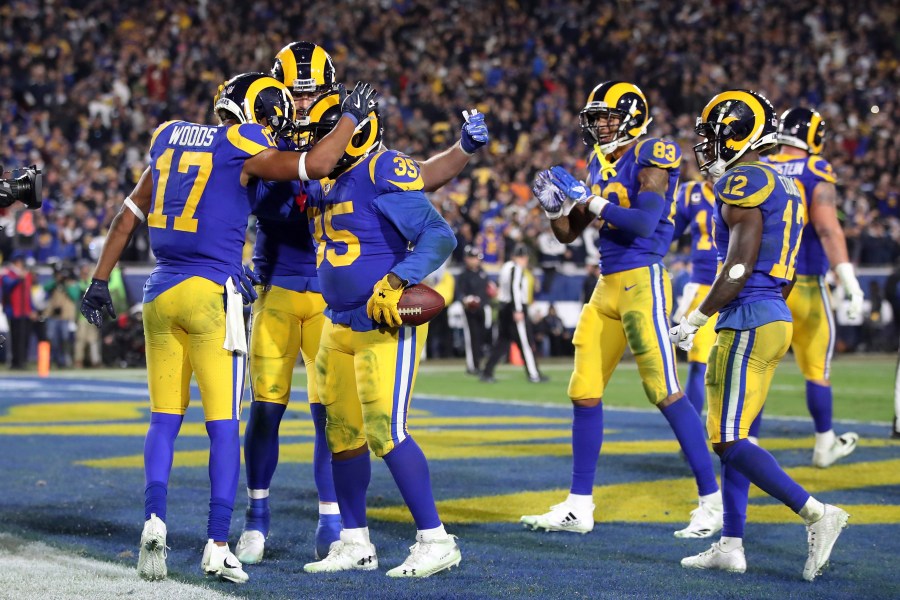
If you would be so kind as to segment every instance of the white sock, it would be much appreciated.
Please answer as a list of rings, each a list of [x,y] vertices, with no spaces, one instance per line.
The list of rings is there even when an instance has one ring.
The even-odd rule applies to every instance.
[[[340,536],[341,541],[355,543],[370,543],[368,527],[361,527],[363,528],[344,529],[341,531]]]
[[[824,516],[825,509],[825,505],[811,496],[798,514],[803,518],[807,525],[814,523]]]
[[[432,541],[443,540],[447,538],[447,534],[442,523],[438,527],[422,530],[417,530],[417,539],[423,541]]]
[[[699,499],[700,504],[710,504],[720,506],[722,505],[722,498],[721,493],[722,492],[718,491],[711,494],[700,496]]]
[[[815,433],[815,449],[824,451],[829,449],[834,445],[836,438],[833,429],[823,433]]]
[[[732,537],[727,537],[723,536],[720,540],[719,545],[720,549],[724,552],[730,552],[737,549],[742,548],[742,538]]]
[[[247,488],[248,497],[251,499],[263,499],[269,497],[269,489],[253,489]]]
[[[340,515],[339,507],[338,503],[334,502],[319,502],[318,506],[320,515]]]
[[[567,498],[566,502],[577,508],[582,508],[588,510],[593,510],[594,506],[592,495],[583,495],[570,493]]]

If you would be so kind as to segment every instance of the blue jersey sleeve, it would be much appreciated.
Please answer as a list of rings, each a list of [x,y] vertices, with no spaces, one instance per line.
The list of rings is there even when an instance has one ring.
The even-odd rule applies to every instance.
[[[401,191],[421,191],[425,188],[421,175],[421,169],[416,161],[394,150],[387,150],[376,155],[369,163],[369,171],[371,180],[379,194],[390,193]]]
[[[682,155],[680,148],[676,143],[669,141],[656,138],[652,138],[639,142],[635,152],[637,164],[642,167],[655,167],[665,169],[674,169],[680,166]]]
[[[418,283],[444,263],[456,246],[456,238],[452,230],[431,204],[422,191],[416,192],[396,192],[379,195],[373,203],[374,208],[396,227],[405,238],[414,244],[414,249],[407,257],[391,269],[401,279],[408,281],[410,285]]]
[[[769,196],[775,187],[775,176],[770,169],[750,164],[744,164],[727,171],[723,177],[718,180],[714,186],[716,198],[724,203],[744,208],[754,208],[762,204]]]
[[[686,182],[678,184],[675,199],[676,210],[673,237],[673,242],[681,238],[691,221],[689,213],[690,195],[691,188],[696,184],[693,182]]]
[[[230,126],[226,133],[228,141],[248,158],[256,155],[270,148],[277,148],[276,144],[268,130],[261,125],[253,123],[245,123],[243,124]]]

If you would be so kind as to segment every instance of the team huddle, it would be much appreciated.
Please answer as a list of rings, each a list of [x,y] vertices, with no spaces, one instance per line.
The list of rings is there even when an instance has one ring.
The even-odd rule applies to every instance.
[[[250,579],[243,566],[262,562],[271,519],[270,486],[279,461],[279,428],[289,402],[293,366],[302,355],[315,434],[313,464],[319,515],[311,573],[378,569],[378,556],[368,530],[366,496],[371,476],[371,452],[384,460],[416,524],[416,539],[406,560],[386,572],[390,577],[426,577],[461,564],[461,550],[438,516],[425,455],[407,428],[407,414],[429,325],[405,326],[397,309],[401,294],[443,265],[456,246],[455,234],[425,196],[458,176],[489,136],[482,113],[466,111],[458,143],[422,162],[385,147],[376,90],[362,82],[349,92],[336,79],[331,57],[319,45],[296,41],[278,52],[271,74],[243,73],[220,85],[213,103],[219,126],[173,121],[158,126],[150,142],[148,167],[114,219],[81,308],[97,327],[112,306],[106,281],[136,228],[146,221],[157,265],[144,287],[143,309],[151,419],[145,443],[145,517],[137,570],[147,580],[166,578],[167,492],[177,437],[189,402],[191,376],[198,382],[210,444],[210,501],[202,571],[239,584]],[[758,441],[763,406],[775,368],[791,345],[807,381],[807,398],[817,434],[812,464],[824,468],[855,450],[857,434],[836,436],[832,428],[829,370],[835,330],[824,276],[832,265],[855,311],[863,301],[835,214],[835,176],[821,156],[825,123],[815,110],[791,109],[779,121],[769,101],[755,92],[730,89],[712,98],[697,119],[696,159],[706,181],[679,183],[682,154],[677,143],[647,136],[651,107],[635,84],[611,81],[596,86],[579,116],[583,140],[590,150],[586,183],[558,165],[537,174],[533,190],[559,242],[570,243],[599,218],[601,275],[574,333],[575,363],[567,391],[573,405],[571,486],[569,496],[547,512],[520,518],[528,528],[587,533],[594,527],[593,487],[603,439],[603,392],[627,345],[635,358],[646,395],[669,422],[697,483],[698,504],[678,538],[722,537],[708,551],[681,560],[684,567],[745,572],[743,531],[751,482],[798,513],[808,527],[808,554],[802,576],[811,582],[822,570],[849,515],[838,507],[821,503],[789,477]],[[241,400],[248,375],[252,399],[244,442],[248,503],[242,533],[232,553],[227,539],[239,480]],[[689,226],[692,240],[692,278],[670,323],[674,293],[662,257]],[[249,215],[258,223],[252,270],[241,262]],[[675,345],[689,352],[689,380],[682,391],[675,364]],[[707,440],[721,461],[719,488]],[[252,303],[249,342],[243,311]],[[706,429],[700,418],[707,398]]]

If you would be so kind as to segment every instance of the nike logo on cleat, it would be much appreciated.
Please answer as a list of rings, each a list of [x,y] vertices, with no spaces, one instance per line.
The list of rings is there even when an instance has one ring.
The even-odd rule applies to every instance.
[[[240,568],[241,564],[235,565],[229,564],[227,557],[223,562],[224,566],[227,568],[231,569]]]
[[[370,564],[373,562],[374,558],[373,556],[368,556],[361,559],[357,562],[357,565],[362,566],[366,564]]]

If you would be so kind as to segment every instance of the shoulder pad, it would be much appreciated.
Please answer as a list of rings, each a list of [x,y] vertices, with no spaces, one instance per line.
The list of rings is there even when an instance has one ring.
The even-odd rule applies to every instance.
[[[828,161],[821,157],[817,156],[810,156],[807,163],[808,170],[818,179],[830,183],[836,183],[836,177],[832,166]]]
[[[680,166],[682,155],[680,148],[676,143],[670,141],[657,138],[650,138],[639,142],[635,150],[635,159],[638,165],[643,166],[657,167],[664,169],[674,169]]]
[[[245,123],[243,124],[229,126],[226,133],[227,138],[234,147],[251,156],[254,156],[269,148],[277,148],[276,144],[268,130],[259,124],[253,123]]]
[[[163,123],[159,125],[153,133],[151,137],[150,148],[152,148],[158,136],[162,132],[171,125],[179,121],[175,120],[171,120]]]
[[[765,167],[760,165],[744,164],[727,171],[714,185],[715,196],[724,203],[745,208],[757,207],[767,199],[775,187],[775,172],[769,167]]]
[[[401,191],[420,191],[424,189],[424,185],[421,175],[420,167],[416,161],[395,150],[386,150],[375,155],[369,162],[369,170],[370,178],[378,193],[387,193]]]

